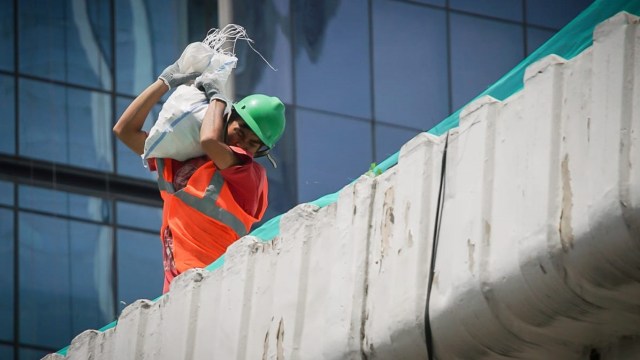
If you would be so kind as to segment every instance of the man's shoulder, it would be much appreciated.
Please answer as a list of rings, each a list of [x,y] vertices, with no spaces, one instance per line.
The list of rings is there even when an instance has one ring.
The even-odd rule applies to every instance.
[[[237,165],[232,166],[228,168],[221,170],[221,173],[226,180],[237,182],[237,181],[244,182],[253,182],[257,183],[261,182],[266,181],[266,169],[260,164],[253,159],[250,156],[247,160]]]
[[[243,167],[248,171],[254,174],[256,178],[257,178],[261,181],[262,181],[267,178],[266,177],[266,170],[263,165],[262,165],[256,161],[252,158],[249,161],[238,166]]]

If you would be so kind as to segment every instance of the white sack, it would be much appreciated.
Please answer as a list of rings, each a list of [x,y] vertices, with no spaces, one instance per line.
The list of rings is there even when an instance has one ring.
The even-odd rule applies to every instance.
[[[167,100],[163,106],[156,122],[150,131],[145,143],[143,159],[156,158],[170,158],[182,161],[205,154],[200,147],[200,127],[208,105],[205,94],[193,85],[180,85]]]
[[[156,121],[145,142],[144,152],[142,156],[144,160],[151,158],[170,158],[182,161],[199,156],[204,155],[199,142],[201,124],[208,105],[205,94],[193,85],[180,85],[169,97],[163,106]],[[225,54],[215,53],[211,50],[211,55],[207,61],[207,65],[201,76],[215,80],[223,89],[232,70],[237,64],[237,58]],[[191,46],[198,43],[189,45],[179,60],[184,64],[179,65],[197,72],[202,65],[203,54],[206,50],[206,46]]]

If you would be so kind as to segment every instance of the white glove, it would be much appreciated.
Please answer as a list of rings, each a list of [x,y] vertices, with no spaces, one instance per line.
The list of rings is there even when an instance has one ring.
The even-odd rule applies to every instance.
[[[201,74],[197,72],[184,73],[181,71],[179,66],[177,62],[164,69],[159,78],[161,80],[171,89],[186,83],[195,79]]]

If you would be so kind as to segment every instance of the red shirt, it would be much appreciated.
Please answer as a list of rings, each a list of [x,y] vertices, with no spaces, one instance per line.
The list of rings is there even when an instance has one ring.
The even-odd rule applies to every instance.
[[[238,147],[230,146],[242,163],[219,171],[221,174],[228,186],[234,198],[240,207],[246,212],[256,218],[259,213],[259,195],[266,184],[266,169],[252,159],[254,158],[244,150]],[[171,161],[174,172],[174,179],[173,184],[176,191],[183,188],[193,173],[201,166],[210,160],[206,155],[201,157],[190,159],[183,162],[172,159],[165,159],[165,161]],[[150,171],[157,171],[155,159],[149,159],[148,163]]]

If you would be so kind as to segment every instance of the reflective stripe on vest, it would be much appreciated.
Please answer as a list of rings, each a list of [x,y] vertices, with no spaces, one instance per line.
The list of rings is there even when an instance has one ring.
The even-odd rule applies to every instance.
[[[172,184],[164,179],[164,162],[160,159],[156,159],[156,164],[158,172],[158,184],[160,191],[165,191],[175,196],[181,200],[187,205],[212,218],[224,224],[229,227],[241,237],[248,233],[242,221],[230,212],[217,206],[217,200],[219,196],[219,192],[224,183],[224,180],[218,171],[215,171],[204,193],[203,199],[187,192],[182,189],[176,192]]]

